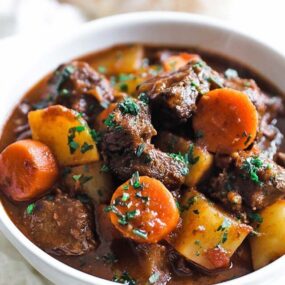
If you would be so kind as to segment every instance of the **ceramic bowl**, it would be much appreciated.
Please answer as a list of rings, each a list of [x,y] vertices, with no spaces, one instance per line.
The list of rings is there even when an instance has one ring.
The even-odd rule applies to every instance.
[[[119,15],[101,19],[88,23],[67,36],[54,36],[50,34],[48,37],[41,35],[34,37],[23,36],[18,39],[13,39],[0,46],[0,56],[1,60],[0,73],[1,82],[0,87],[0,131],[15,106],[26,91],[45,75],[62,63],[87,53],[97,51],[118,44],[138,42],[150,44],[182,46],[195,46],[230,57],[252,68],[269,80],[285,93],[285,57],[266,44],[252,37],[237,31],[225,24],[209,18],[190,14],[165,12],[148,12]],[[43,251],[26,238],[11,221],[0,203],[0,229],[9,240],[26,259],[29,263],[50,280],[57,284],[76,284],[85,285],[89,284],[104,285],[116,284],[81,272],[58,261]],[[285,256],[261,269],[237,279],[223,283],[229,285],[241,284],[245,285],[268,284],[285,284],[284,270],[285,266]]]

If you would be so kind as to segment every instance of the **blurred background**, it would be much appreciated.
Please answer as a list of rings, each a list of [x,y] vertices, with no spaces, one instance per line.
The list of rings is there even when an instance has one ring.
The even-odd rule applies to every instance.
[[[0,0],[0,38],[20,33],[30,33],[39,30],[41,31],[53,29],[57,32],[66,31],[72,29],[77,28],[79,23],[91,20],[96,18],[114,14],[136,11],[157,10],[165,10],[189,12],[207,15],[222,19],[239,28],[262,38],[271,43],[279,48],[285,49],[285,44],[283,38],[285,0]]]
[[[57,33],[55,34],[71,32],[79,27],[83,23],[93,19],[110,15],[135,11],[157,10],[190,12],[198,14],[203,14],[224,20],[228,24],[236,27],[265,41],[281,51],[285,54],[285,39],[284,35],[285,19],[284,13],[285,9],[285,0],[0,0],[0,42],[6,38],[18,35],[49,32],[49,34]],[[0,232],[0,285],[42,285],[51,284],[27,264],[5,238]]]

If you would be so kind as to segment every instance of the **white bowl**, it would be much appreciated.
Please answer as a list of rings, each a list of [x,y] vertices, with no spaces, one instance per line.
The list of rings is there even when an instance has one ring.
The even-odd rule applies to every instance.
[[[152,44],[167,44],[179,46],[195,46],[231,57],[253,68],[277,86],[281,91],[285,93],[285,58],[271,47],[253,38],[227,27],[227,25],[205,17],[190,14],[163,12],[151,12],[149,13],[139,13],[120,15],[97,20],[87,24],[67,37],[57,40],[48,41],[39,36],[35,39],[25,37],[17,41],[17,53],[12,52],[14,44],[3,53],[0,46],[0,53],[2,57],[0,69],[0,78],[5,79],[0,85],[0,131],[8,116],[24,93],[41,78],[60,64],[76,57],[117,44],[137,42]],[[56,260],[40,249],[26,238],[11,221],[0,203],[0,228],[3,233],[26,259],[40,272],[53,282],[57,284],[82,284],[110,285],[115,283],[86,274],[72,268]],[[245,285],[256,284],[284,284],[285,255],[269,265],[257,271],[240,278],[224,283],[230,285],[241,284]]]

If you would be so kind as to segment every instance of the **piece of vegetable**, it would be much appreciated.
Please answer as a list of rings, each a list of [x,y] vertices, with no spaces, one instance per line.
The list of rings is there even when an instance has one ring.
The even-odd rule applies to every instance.
[[[173,71],[177,70],[181,67],[187,64],[189,61],[196,60],[196,61],[201,60],[200,56],[196,54],[182,53],[181,53],[177,55],[173,55],[169,57],[163,61],[163,66],[166,72],[167,71]]]
[[[108,209],[110,213],[111,220],[114,225],[124,236],[132,239],[138,242],[147,243],[156,243],[162,239],[177,226],[179,218],[179,213],[174,199],[172,195],[160,181],[146,176],[139,176],[137,172],[132,177],[132,178],[117,188],[112,197],[111,203]]]
[[[45,109],[29,112],[28,117],[33,139],[41,141],[50,147],[57,159],[58,163],[62,166],[76,165],[88,163],[99,160],[99,154],[95,143],[92,137],[90,129],[84,119],[76,112],[70,109],[68,109],[60,105],[54,105],[56,106],[51,106]]]
[[[185,178],[185,182],[184,182],[187,186],[191,187],[196,185],[204,179],[210,171],[212,167],[214,159],[212,154],[209,153],[205,148],[197,146],[191,143],[188,152],[188,156],[189,172]]]
[[[227,88],[213,90],[202,96],[197,105],[197,110],[193,118],[193,126],[196,133],[200,133],[198,140],[202,145],[206,146],[209,151],[214,152],[218,152],[227,154],[247,148],[254,140],[256,136],[258,125],[258,114],[255,107],[247,95],[239,91]]]
[[[0,189],[9,197],[15,201],[25,201],[33,199],[46,193],[54,184],[58,176],[58,167],[54,156],[50,149],[44,144],[40,142],[31,140],[23,140],[13,143],[3,150],[0,156]]]
[[[262,210],[259,214],[255,216],[255,220],[259,223],[258,232],[257,236],[251,237],[250,244],[251,244],[252,260],[254,269],[256,270],[266,265],[275,260],[279,257],[285,254],[285,200],[280,200]]]
[[[230,258],[242,242],[252,229],[248,226],[237,221],[206,199],[204,195],[198,192],[194,189],[191,189],[185,196],[180,207],[181,212],[182,224],[180,228],[170,236],[169,240],[170,244],[182,255],[189,260],[209,270],[212,270],[229,266]]]
[[[109,74],[130,73],[134,72],[142,66],[144,53],[143,46],[139,45],[130,45],[128,46],[122,46],[122,47],[110,50],[106,53],[101,53],[100,57],[96,57],[96,61],[91,62],[91,66],[105,74]]]
[[[63,173],[63,180],[68,188],[69,189],[75,189],[75,190],[88,195],[96,204],[105,203],[109,202],[111,198],[114,188],[112,177],[108,168],[102,161],[98,161],[89,164],[72,167],[67,168],[67,174]]]
[[[195,186],[208,176],[212,167],[214,159],[212,154],[207,151],[205,147],[198,146],[189,140],[171,133],[162,131],[159,134],[156,139],[156,146],[160,149],[165,152],[172,153],[181,154],[189,169],[188,173],[185,177],[184,185],[185,184],[190,187]]]

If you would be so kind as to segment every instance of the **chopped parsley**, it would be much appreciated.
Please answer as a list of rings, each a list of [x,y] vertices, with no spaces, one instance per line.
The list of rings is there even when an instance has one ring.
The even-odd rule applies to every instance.
[[[140,144],[137,149],[136,152],[136,156],[139,157],[141,156],[145,148],[145,144]]]
[[[106,172],[104,173],[109,172],[110,169],[109,168],[106,164],[103,164],[101,167],[100,171],[102,172]]]
[[[104,122],[105,125],[110,128],[114,128],[116,127],[118,129],[122,127],[118,125],[117,125],[115,121],[114,122],[115,115],[112,113],[111,113]]]
[[[129,193],[124,192],[121,199],[123,202],[126,202],[130,197]]]
[[[86,142],[85,141],[81,147],[81,150],[80,150],[83,154],[90,150],[94,148],[94,146],[89,144]]]
[[[263,219],[261,215],[257,213],[248,213],[248,217],[249,217],[251,221],[256,222],[260,224],[263,222]]]
[[[130,180],[130,185],[133,186],[134,189],[140,189],[142,186],[139,179],[139,172],[137,171],[134,173],[133,174]]]
[[[148,280],[150,284],[154,284],[155,283],[159,280],[160,274],[160,272],[154,272],[149,278]]]
[[[126,98],[125,98],[123,102],[119,103],[119,105],[118,105],[121,112],[124,114],[138,115],[140,108],[139,106],[132,98],[128,97]]]
[[[135,285],[137,284],[136,280],[131,277],[127,271],[125,271],[119,276],[116,274],[114,275],[113,280],[114,282],[121,283],[127,285]]]
[[[72,176],[72,178],[75,182],[79,182],[81,186],[82,185],[86,183],[92,179],[93,179],[93,176],[86,176],[83,174],[76,174]]]
[[[95,143],[99,143],[100,142],[102,138],[102,134],[94,129],[92,129],[91,131],[90,129],[90,134]]]
[[[127,93],[129,88],[128,89],[128,84],[126,83],[122,83],[119,85],[120,91]]]
[[[139,229],[133,229],[133,231],[132,232],[136,235],[144,239],[147,239],[148,235],[146,231]]]
[[[136,198],[141,199],[144,203],[148,203],[150,199],[148,196],[143,196],[141,192],[140,191],[136,193],[135,196]]]
[[[252,156],[254,157],[250,157],[246,158],[241,167],[241,170],[244,170],[247,174],[250,180],[256,184],[261,185],[262,183],[259,178],[258,173],[258,171],[262,168],[263,164],[263,161],[257,156]]]
[[[181,205],[181,207],[178,203],[179,207],[180,212],[184,212],[183,211],[189,210],[190,207],[196,202],[197,202],[198,199],[197,196],[194,196],[190,197],[187,201],[185,205]]]
[[[221,243],[223,244],[227,241],[228,237],[228,231],[224,231],[222,236]]]
[[[227,218],[225,218],[222,224],[218,227],[216,231],[224,231],[230,227],[231,225],[230,219],[229,221]]]
[[[228,230],[231,225],[231,221],[229,219],[225,218],[223,221],[223,223],[218,227],[216,231],[221,231],[222,233],[222,235],[220,243],[222,243],[222,244],[226,242],[228,238]]]
[[[102,73],[106,73],[107,69],[105,66],[99,66],[98,69],[99,72]]]
[[[139,94],[138,99],[142,102],[146,104],[150,103],[149,102],[149,98],[145,92],[143,92]]]
[[[194,153],[194,144],[191,144],[189,148],[189,150],[187,156],[187,160],[190,166],[194,165],[195,164],[199,161],[199,156],[196,156],[195,158]]]
[[[71,155],[72,154],[79,148],[79,144],[78,143],[74,141],[74,139],[76,135],[76,133],[80,133],[85,130],[85,127],[83,126],[77,126],[69,129],[68,134],[68,144]]]
[[[26,209],[27,214],[30,215],[34,212],[35,207],[35,203],[32,203],[28,205]]]

